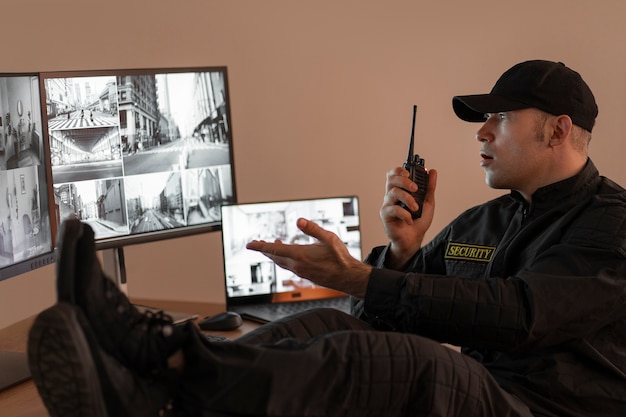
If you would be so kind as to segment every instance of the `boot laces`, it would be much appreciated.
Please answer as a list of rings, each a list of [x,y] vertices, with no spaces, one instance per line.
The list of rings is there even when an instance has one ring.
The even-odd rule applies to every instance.
[[[105,292],[107,300],[114,306],[117,314],[116,318],[120,323],[118,330],[108,333],[114,338],[113,342],[121,351],[124,357],[132,364],[138,365],[140,370],[145,366],[152,369],[151,374],[165,369],[167,358],[173,353],[167,341],[174,333],[173,319],[162,310],[154,312],[149,310],[141,313],[116,286],[111,282],[107,287]]]

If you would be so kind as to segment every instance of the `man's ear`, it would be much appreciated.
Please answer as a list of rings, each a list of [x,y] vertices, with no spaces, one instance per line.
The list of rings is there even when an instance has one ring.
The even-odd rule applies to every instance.
[[[566,115],[560,115],[555,118],[553,122],[553,128],[552,135],[550,139],[550,146],[557,146],[561,145],[566,138],[570,136],[572,129],[573,124],[571,118]]]

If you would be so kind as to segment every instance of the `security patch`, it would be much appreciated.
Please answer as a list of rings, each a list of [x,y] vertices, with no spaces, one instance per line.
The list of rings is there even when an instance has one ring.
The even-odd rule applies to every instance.
[[[449,242],[446,249],[445,255],[445,259],[452,259],[473,261],[480,262],[491,262],[493,258],[497,247],[465,244]]]

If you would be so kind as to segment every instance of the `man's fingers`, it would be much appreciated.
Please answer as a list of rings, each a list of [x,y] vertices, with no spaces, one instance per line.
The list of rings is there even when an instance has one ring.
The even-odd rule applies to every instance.
[[[309,236],[314,238],[318,241],[332,247],[336,244],[339,238],[336,234],[320,226],[316,223],[312,221],[302,218],[297,219],[297,226],[301,231]]]
[[[246,248],[252,250],[256,251],[261,252],[268,255],[273,255],[284,256],[284,251],[289,248],[287,245],[283,245],[281,241],[276,241],[272,243],[262,240],[254,240],[246,243]]]

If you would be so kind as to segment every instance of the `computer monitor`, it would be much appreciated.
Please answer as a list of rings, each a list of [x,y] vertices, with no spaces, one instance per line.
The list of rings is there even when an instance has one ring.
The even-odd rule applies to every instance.
[[[42,122],[40,79],[37,73],[30,74],[0,74],[0,281],[16,277],[22,277],[25,273],[50,264],[54,262],[54,235],[56,225],[52,208],[51,187],[48,181],[50,171],[45,149],[46,126]],[[0,351],[0,390],[10,387],[30,377],[25,353]]]
[[[41,74],[45,99],[54,195],[60,222],[71,215],[91,225],[95,232],[96,248],[100,250],[218,230],[221,228],[220,205],[236,201],[233,156],[232,128],[226,67],[70,71]]]
[[[221,230],[220,205],[236,201],[233,155],[232,127],[227,72],[226,67],[190,67],[180,68],[127,69],[70,71],[43,73],[41,78],[45,99],[53,184],[53,192],[60,222],[72,215],[94,228],[97,249],[103,251],[105,271],[126,291],[126,282],[123,248],[130,245]]]

